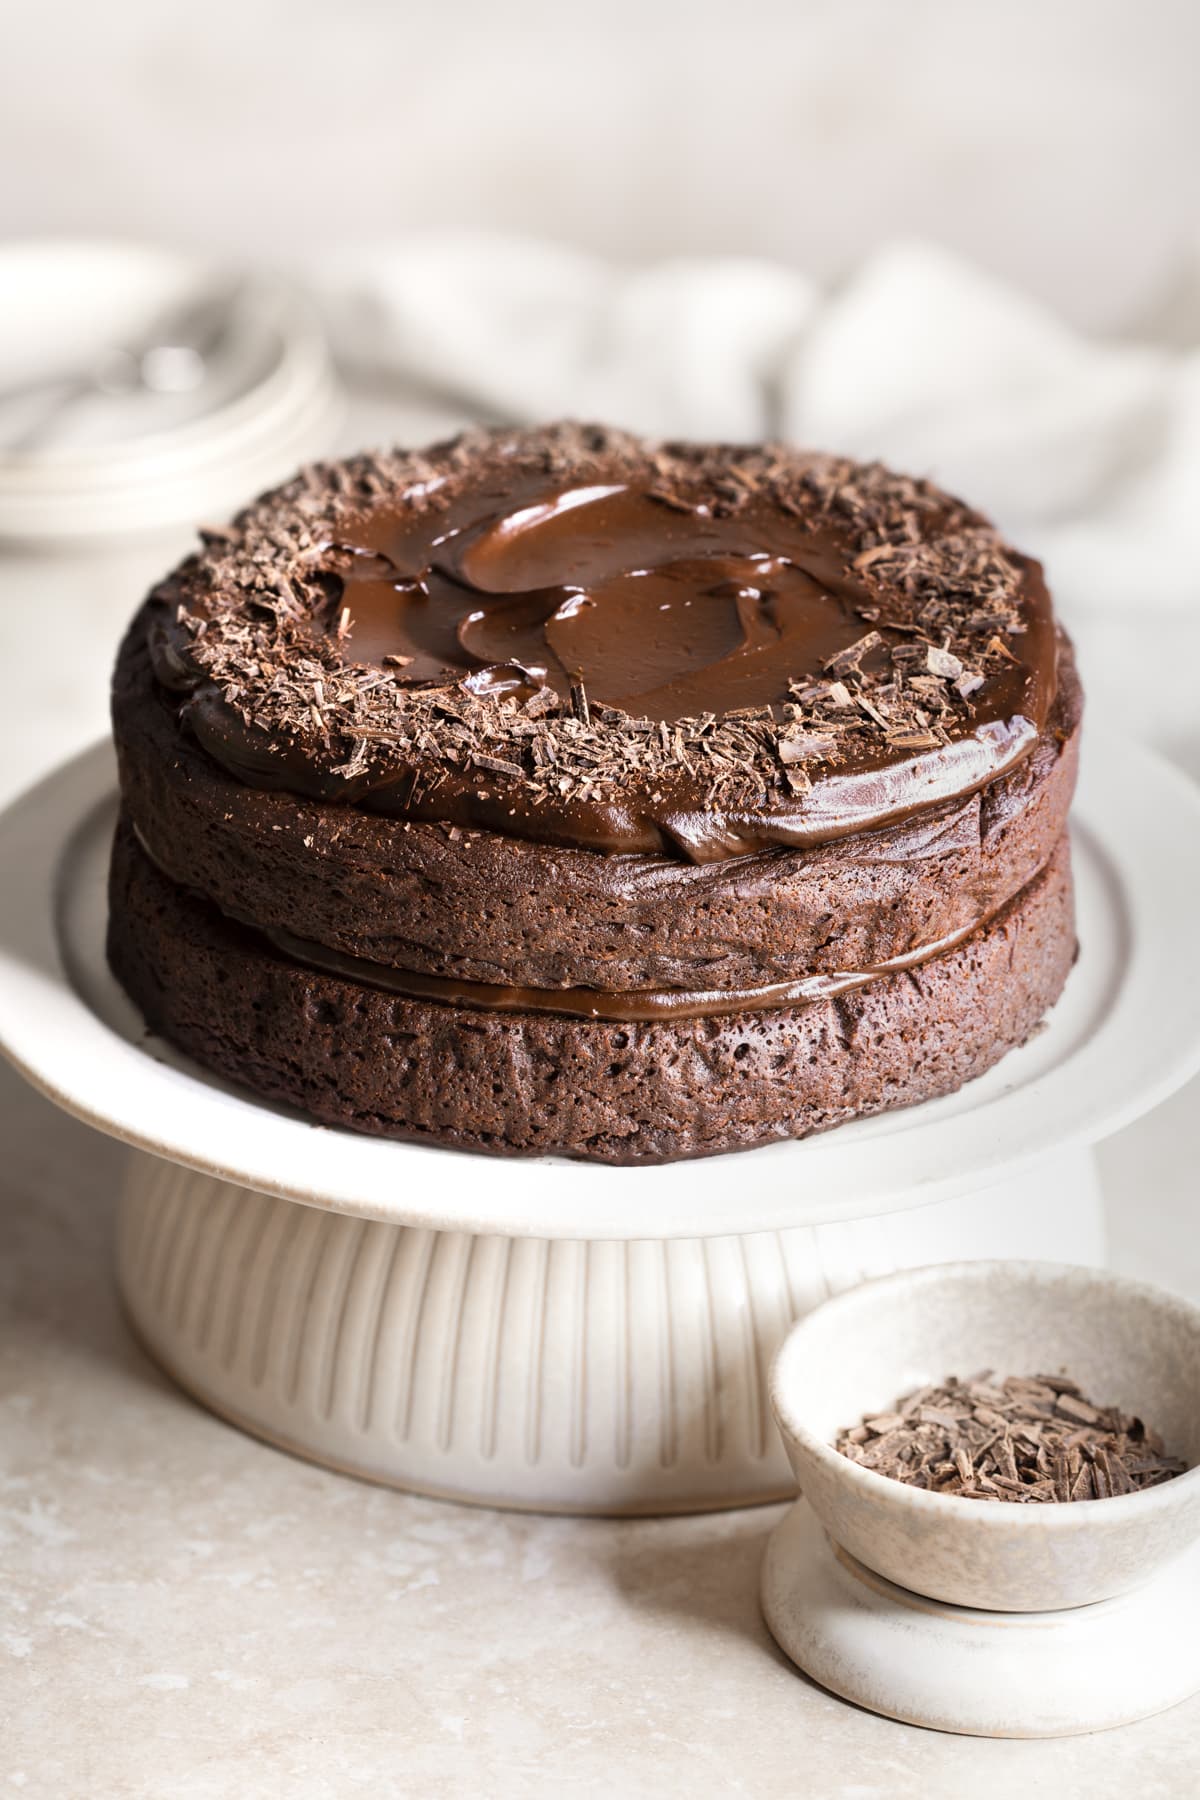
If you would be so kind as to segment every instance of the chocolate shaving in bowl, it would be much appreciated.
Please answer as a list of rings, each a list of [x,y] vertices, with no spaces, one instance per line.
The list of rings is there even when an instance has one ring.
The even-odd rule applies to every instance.
[[[902,1399],[893,1411],[869,1417],[838,1434],[835,1447],[847,1458],[901,1483],[967,1499],[1024,1503],[1058,1503],[1117,1496],[1157,1485],[1187,1471],[1187,1462],[1166,1453],[1162,1438],[1139,1417],[1087,1401],[1076,1382],[1061,1374],[995,1379],[987,1369],[963,1381],[951,1375],[940,1386],[927,1386]]]

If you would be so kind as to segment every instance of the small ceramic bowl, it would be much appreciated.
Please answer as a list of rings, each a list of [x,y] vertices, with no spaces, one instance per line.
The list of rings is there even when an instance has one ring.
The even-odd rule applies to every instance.
[[[921,1595],[964,1606],[1009,1611],[1042,1611],[1090,1604],[1130,1590],[1188,1548],[1200,1534],[1200,1306],[1155,1288],[1093,1270],[1040,1262],[963,1262],[917,1269],[871,1281],[821,1305],[793,1327],[774,1364],[770,1395],[787,1453],[803,1494],[835,1543],[877,1574]],[[1187,1473],[1136,1494],[1063,1504],[988,1504],[916,1489],[856,1464],[832,1447],[839,1429],[888,1410],[906,1393],[952,1374],[964,1377],[987,1367],[999,1376],[1067,1372],[1092,1401],[1138,1414],[1162,1434],[1168,1451],[1190,1463]]]

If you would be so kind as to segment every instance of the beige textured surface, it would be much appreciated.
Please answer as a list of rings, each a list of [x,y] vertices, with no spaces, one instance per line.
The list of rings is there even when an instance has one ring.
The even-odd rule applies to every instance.
[[[317,1471],[249,1441],[205,1415],[169,1387],[132,1343],[116,1308],[111,1276],[112,1193],[121,1152],[27,1095],[6,1069],[0,1077],[0,1556],[0,1793],[206,1800],[410,1795],[803,1794],[821,1800],[904,1800],[969,1792],[979,1800],[1023,1789],[1065,1795],[1191,1796],[1200,1784],[1200,1700],[1115,1734],[1039,1745],[942,1738],[861,1714],[797,1678],[768,1641],[755,1601],[759,1557],[779,1507],[675,1521],[590,1522],[495,1514],[408,1498]],[[1142,1221],[1164,1234],[1150,1201]]]

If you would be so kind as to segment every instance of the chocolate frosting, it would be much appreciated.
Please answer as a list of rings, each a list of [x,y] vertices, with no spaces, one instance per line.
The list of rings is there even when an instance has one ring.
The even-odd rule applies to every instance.
[[[985,521],[934,488],[869,467],[775,450],[651,446],[590,428],[556,427],[540,433],[476,435],[417,458],[372,458],[307,475],[253,509],[159,590],[151,642],[159,682],[185,696],[183,718],[208,752],[240,779],[408,818],[435,819],[608,852],[666,851],[701,862],[780,844],[806,846],[905,818],[990,782],[1031,750],[1056,692],[1056,630],[1040,568],[1001,545]]]
[[[363,957],[300,936],[278,925],[266,926],[226,898],[220,909],[227,917],[295,964],[408,998],[492,1012],[534,1013],[621,1023],[728,1016],[814,1002],[852,992],[884,975],[911,970],[953,949],[987,925],[1012,903],[1011,894],[996,904],[982,905],[977,915],[963,927],[864,968],[815,972],[783,981],[726,987],[632,987],[616,991],[587,986],[543,986],[489,983],[415,971]],[[144,855],[169,881],[174,879],[137,825],[131,829]]]
[[[960,931],[866,969],[813,974],[793,980],[750,987],[697,989],[668,988],[610,991],[581,987],[506,986],[420,974],[347,954],[276,929],[259,932],[292,962],[402,996],[488,1011],[543,1013],[569,1017],[631,1023],[734,1015],[802,1004],[851,992],[886,974],[912,969],[953,948],[991,920],[990,912]]]

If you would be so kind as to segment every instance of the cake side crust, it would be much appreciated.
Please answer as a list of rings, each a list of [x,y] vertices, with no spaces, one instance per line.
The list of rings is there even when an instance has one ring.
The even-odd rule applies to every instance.
[[[1076,776],[1081,700],[1068,645],[1063,648],[1059,697],[1045,731],[1027,760],[991,786],[906,824],[807,850],[779,850],[704,866],[651,856],[611,857],[438,824],[394,820],[354,808],[246,786],[215,763],[183,729],[150,672],[143,621],[135,621],[119,657],[114,692],[114,719],[125,805],[156,861],[178,881],[263,929],[279,928],[357,957],[445,978],[519,986],[589,985],[610,990],[663,986],[734,988],[877,964],[970,927],[1019,892],[1047,862],[1064,827]]]
[[[1076,952],[1068,841],[1063,835],[1043,871],[983,929],[922,968],[880,978],[853,994],[775,1011],[664,1023],[618,1025],[529,1014],[504,1015],[401,998],[293,964],[154,868],[123,817],[115,840],[110,889],[109,959],[118,978],[154,1028],[207,1067],[331,1126],[471,1150],[522,1155],[551,1153],[613,1163],[652,1163],[708,1155],[825,1130],[849,1119],[951,1093],[1026,1039],[1061,992]]]

